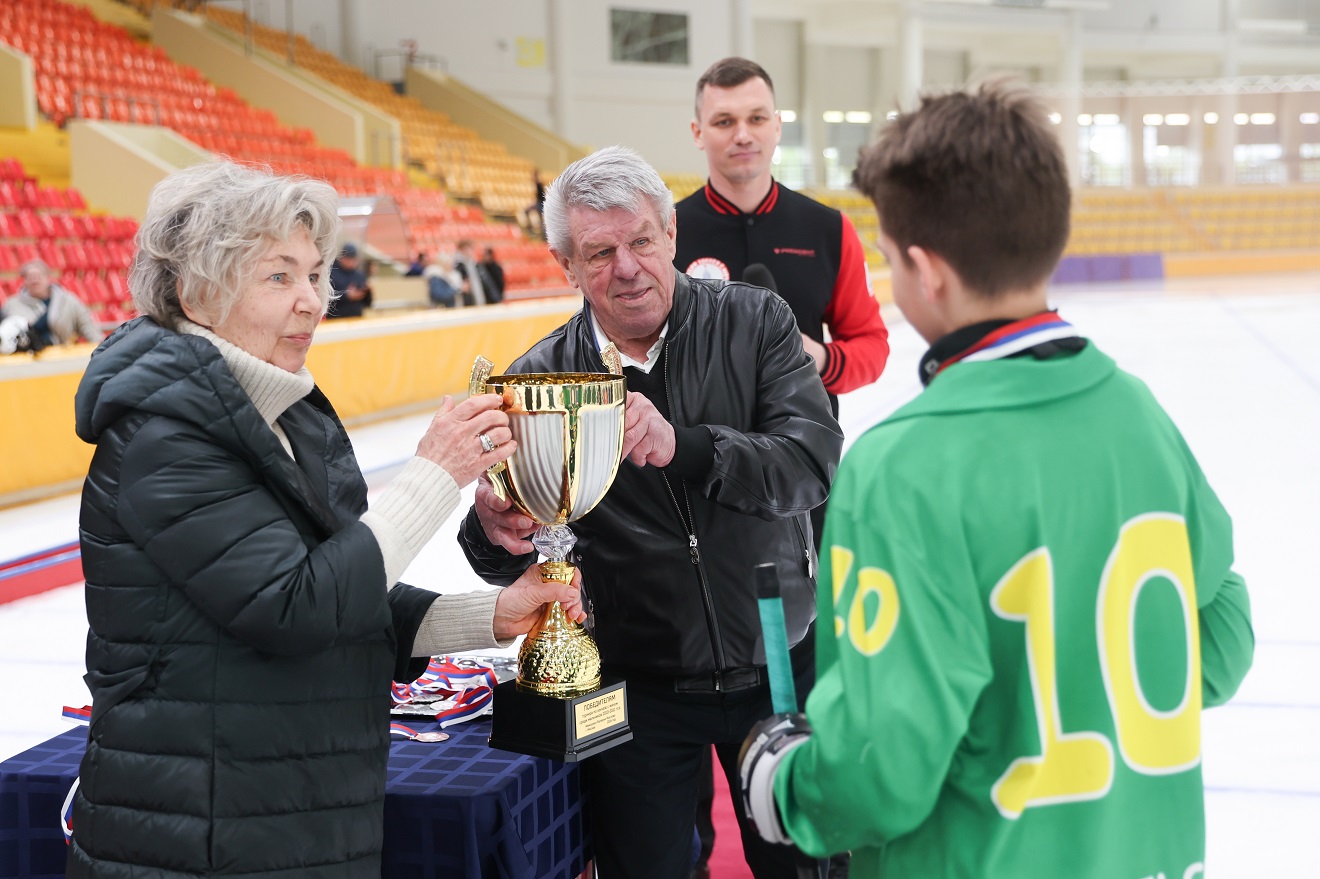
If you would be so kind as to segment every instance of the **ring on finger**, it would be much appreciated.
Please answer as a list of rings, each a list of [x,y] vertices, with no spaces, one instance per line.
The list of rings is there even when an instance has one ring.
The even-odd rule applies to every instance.
[[[479,433],[477,437],[482,447],[485,452],[493,452],[497,447],[496,445],[486,433]]]

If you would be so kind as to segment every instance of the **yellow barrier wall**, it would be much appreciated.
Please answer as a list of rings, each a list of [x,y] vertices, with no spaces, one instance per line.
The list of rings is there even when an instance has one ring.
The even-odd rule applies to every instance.
[[[1295,272],[1320,270],[1320,251],[1273,251],[1196,254],[1169,254],[1164,256],[1165,276],[1170,278],[1262,273]]]
[[[458,310],[370,320],[351,320],[323,323],[308,359],[308,367],[345,422],[359,422],[434,406],[446,394],[465,396],[473,360],[482,353],[501,370],[578,309],[582,300],[566,296],[562,301],[494,306],[488,309]],[[10,463],[0,470],[0,505],[12,504],[79,489],[94,450],[74,434],[74,396],[92,348],[85,345],[44,351],[37,360],[23,354],[0,358],[0,459]]]
[[[332,322],[321,329],[308,359],[308,367],[345,421],[356,421],[387,412],[403,411],[437,403],[446,394],[466,394],[473,362],[477,355],[485,355],[500,371],[580,308],[581,297],[566,297],[563,301],[496,306],[489,309],[462,309],[359,321]]]
[[[78,440],[74,432],[74,394],[93,346],[81,345],[68,348],[47,349],[35,363],[29,355],[0,356],[0,451],[9,464],[0,471],[0,504],[16,503],[79,488],[90,461],[93,448]]]

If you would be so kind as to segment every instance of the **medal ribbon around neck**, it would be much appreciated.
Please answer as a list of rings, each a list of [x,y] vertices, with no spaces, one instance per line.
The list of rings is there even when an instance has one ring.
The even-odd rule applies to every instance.
[[[935,374],[937,375],[955,363],[993,360],[1006,358],[1046,342],[1078,337],[1075,327],[1051,311],[1008,324],[988,334],[975,344],[943,362]]]

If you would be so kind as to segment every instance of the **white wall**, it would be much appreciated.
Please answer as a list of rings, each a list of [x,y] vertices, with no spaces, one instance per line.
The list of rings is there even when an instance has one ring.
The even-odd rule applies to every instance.
[[[1221,0],[1111,0],[1109,9],[1102,12],[1087,12],[1084,17],[1086,30],[1165,31],[1217,31],[1221,29]]]
[[[780,109],[790,109],[796,112],[802,109],[804,89],[804,68],[802,56],[802,26],[799,21],[772,19],[755,21],[753,59],[767,70],[774,82],[777,102]]]
[[[696,80],[710,63],[729,54],[733,45],[732,0],[561,0],[570,15],[567,82],[572,97],[568,129],[560,131],[553,114],[554,72],[548,0],[390,0],[293,0],[253,0],[253,16],[261,23],[284,29],[286,5],[292,5],[296,31],[325,36],[315,42],[373,73],[374,52],[401,48],[403,40],[415,40],[418,54],[438,56],[448,73],[573,142],[596,148],[620,142],[641,151],[659,170],[704,172],[705,164],[690,137],[691,97]],[[689,17],[689,65],[619,64],[610,60],[609,7],[624,6],[652,11],[686,13]],[[380,74],[391,79],[399,72],[396,60],[382,59]],[[228,8],[243,8],[240,0],[215,0]],[[347,41],[340,40],[345,24],[355,35]]]
[[[704,157],[693,147],[689,124],[692,117],[692,98],[696,80],[709,65],[730,53],[733,42],[729,0],[650,0],[635,5],[648,11],[687,13],[689,20],[689,65],[685,66],[617,63],[610,60],[609,7],[622,5],[618,0],[564,0],[573,10],[572,44],[567,50],[572,61],[568,86],[573,97],[569,131],[560,132],[573,141],[596,147],[620,143],[635,148],[662,171],[702,173],[705,169]]]
[[[572,141],[593,148],[620,142],[638,149],[661,171],[705,173],[704,157],[691,143],[689,127],[694,82],[709,64],[735,50],[735,12],[741,8],[754,14],[752,56],[775,77],[780,106],[818,115],[824,109],[888,109],[894,107],[897,0],[527,0],[250,0],[255,19],[264,24],[284,28],[286,11],[291,8],[295,27],[323,47],[373,72],[372,55],[415,40],[417,53],[439,57],[446,72]],[[1320,0],[1111,0],[1107,12],[1084,14],[1082,42],[1087,79],[1190,78],[1219,75],[1224,8],[1236,9],[1237,18],[1320,18]],[[932,4],[925,8],[925,84],[949,85],[992,70],[1016,69],[1030,79],[1056,80],[1064,19],[1061,14],[1017,9]],[[620,64],[609,60],[609,11],[612,5],[689,15],[689,65]],[[1240,50],[1240,73],[1320,72],[1320,51],[1313,36],[1283,41],[1244,36]],[[555,50],[563,52],[562,82],[556,81]],[[398,60],[390,60],[380,72],[388,78],[397,73]],[[243,0],[211,0],[229,8],[244,8]],[[556,8],[569,17],[561,26],[550,19]],[[555,46],[555,32],[566,34],[567,45]]]

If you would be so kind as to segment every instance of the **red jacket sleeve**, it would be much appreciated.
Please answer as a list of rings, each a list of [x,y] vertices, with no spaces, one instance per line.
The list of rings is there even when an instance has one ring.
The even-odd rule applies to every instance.
[[[849,218],[842,212],[842,241],[840,265],[830,302],[823,317],[832,338],[827,347],[829,357],[821,377],[827,391],[834,394],[842,394],[874,382],[883,370],[889,353],[888,332],[880,313],[879,305],[870,288],[869,275],[859,237]]]

